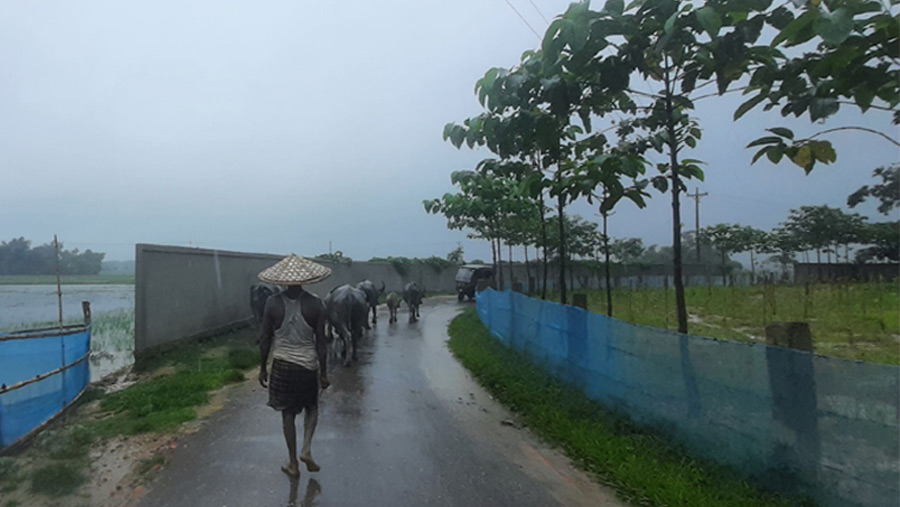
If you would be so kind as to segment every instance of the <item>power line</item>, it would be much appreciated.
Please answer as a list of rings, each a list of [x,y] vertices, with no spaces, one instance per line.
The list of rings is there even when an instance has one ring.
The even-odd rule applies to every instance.
[[[514,6],[509,0],[505,0],[506,4],[512,9],[519,18],[534,34],[540,41],[541,37],[535,29],[531,25],[521,14]]]
[[[535,4],[533,0],[529,0],[529,2],[534,8],[538,13],[545,23],[549,25],[549,21],[548,20],[543,14],[536,4]]]

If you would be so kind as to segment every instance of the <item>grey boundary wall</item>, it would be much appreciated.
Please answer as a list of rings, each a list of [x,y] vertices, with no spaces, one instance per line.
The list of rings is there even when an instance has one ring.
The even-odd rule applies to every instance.
[[[286,255],[278,255],[147,244],[136,244],[135,271],[135,354],[139,356],[175,341],[213,334],[248,323],[252,316],[249,304],[249,288],[258,281],[257,274],[282,259]],[[359,262],[348,264],[321,263],[333,269],[332,276],[320,283],[308,285],[306,289],[323,297],[334,287],[369,279],[380,285],[384,280],[387,291],[400,291],[407,282],[414,281],[430,292],[453,292],[455,287],[456,266],[438,270],[428,266],[412,266],[402,275],[390,264]]]

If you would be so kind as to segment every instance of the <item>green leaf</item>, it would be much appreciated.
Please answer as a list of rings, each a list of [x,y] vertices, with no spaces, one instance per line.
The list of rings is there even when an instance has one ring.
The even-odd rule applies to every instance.
[[[739,106],[735,112],[733,119],[737,120],[754,107],[761,102],[766,98],[766,94],[764,92],[760,92],[759,94]]]
[[[816,159],[826,164],[836,161],[836,153],[833,147],[829,141],[811,141],[809,144]]]
[[[783,148],[780,146],[773,146],[765,149],[766,154],[770,161],[774,164],[778,164],[782,158],[784,154]]]
[[[462,143],[465,139],[466,135],[465,129],[458,125],[454,125],[450,133],[450,138],[451,142],[456,148],[460,148]]]
[[[770,136],[766,136],[761,138],[760,138],[753,141],[746,146],[746,148],[768,144],[782,144],[782,139],[778,137]]]
[[[854,25],[852,17],[846,8],[841,7],[830,13],[825,13],[816,20],[814,24],[814,30],[828,45],[837,46],[844,42],[849,37]]]
[[[614,16],[614,17],[618,17],[622,15],[624,10],[624,0],[608,0],[605,5],[603,10],[608,13]]]
[[[789,129],[781,127],[773,127],[766,130],[775,134],[782,137],[792,140],[795,138],[793,132]]]
[[[696,146],[696,140],[692,137],[686,137],[684,141],[690,148],[695,148]]]
[[[755,164],[757,160],[763,156],[765,154],[766,154],[769,149],[768,147],[758,150],[757,152],[753,157],[751,163],[751,165]]]
[[[814,36],[815,32],[812,30],[813,24],[819,16],[819,9],[813,9],[806,12],[789,23],[779,33],[772,41],[771,47],[775,47],[785,41],[790,45],[795,45],[805,42]]]
[[[664,26],[664,34],[671,36],[674,31],[674,26],[677,19],[679,13],[676,11],[668,18]]]
[[[699,128],[693,127],[689,130],[690,135],[697,139],[701,139],[702,137],[702,132]]]
[[[668,188],[668,181],[667,177],[663,176],[658,176],[651,179],[652,184],[659,192],[663,193],[667,192]]]
[[[860,86],[855,90],[854,98],[857,104],[863,112],[867,111],[871,105],[875,96],[876,90],[875,90],[868,86]]]
[[[719,15],[714,8],[707,5],[697,10],[696,15],[699,22],[705,31],[709,34],[711,38],[715,38],[718,34],[721,27],[721,20]]]
[[[800,147],[797,151],[791,158],[792,162],[801,167],[808,173],[812,168],[815,161],[811,146],[805,145]]]
[[[840,106],[836,98],[830,97],[815,97],[810,101],[809,110],[811,120],[814,121],[825,118],[832,115],[838,111]]]

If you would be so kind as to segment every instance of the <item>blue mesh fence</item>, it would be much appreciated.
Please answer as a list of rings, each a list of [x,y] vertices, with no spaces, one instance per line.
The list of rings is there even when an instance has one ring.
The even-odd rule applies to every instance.
[[[91,329],[88,325],[0,334],[0,449],[7,447],[43,424],[68,405],[81,393],[90,381],[89,360]]]
[[[900,367],[825,357],[795,350],[692,336],[656,328],[635,325],[573,307],[532,299],[518,293],[487,290],[477,295],[478,316],[494,337],[507,346],[530,357],[556,377],[576,387],[614,411],[658,429],[678,440],[698,455],[723,463],[778,489],[808,495],[822,505],[897,506],[900,502],[900,405]]]

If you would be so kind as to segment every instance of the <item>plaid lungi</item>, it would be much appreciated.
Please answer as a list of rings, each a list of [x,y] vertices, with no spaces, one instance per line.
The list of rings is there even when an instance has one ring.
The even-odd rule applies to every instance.
[[[268,383],[269,400],[267,404],[277,411],[286,411],[299,412],[304,408],[317,404],[319,388],[317,371],[308,369],[296,364],[278,359],[274,359]]]

